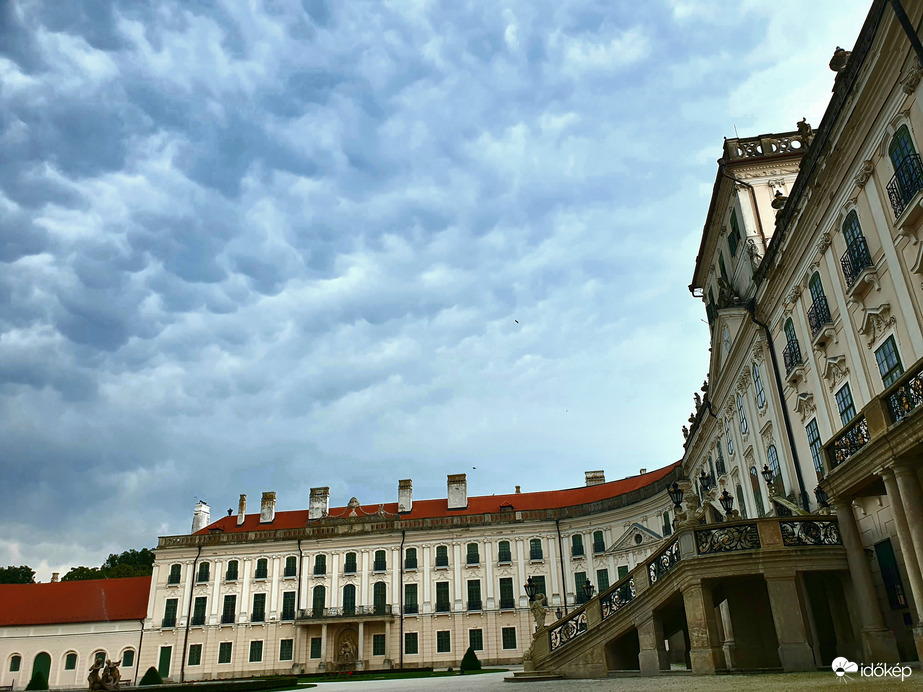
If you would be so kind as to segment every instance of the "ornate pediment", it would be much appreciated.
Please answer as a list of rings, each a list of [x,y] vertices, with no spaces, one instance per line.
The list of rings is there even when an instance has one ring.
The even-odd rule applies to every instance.
[[[858,331],[861,334],[868,337],[867,345],[870,350],[874,343],[892,326],[896,323],[896,319],[890,312],[890,303],[884,303],[875,308],[870,308],[865,311],[863,322]]]
[[[606,552],[613,553],[628,550],[632,550],[658,542],[663,539],[660,535],[638,523],[632,523]]]
[[[797,394],[795,405],[795,410],[800,416],[803,423],[808,416],[812,415],[816,411],[816,407],[814,403],[814,397],[812,393],[808,392],[802,392]]]
[[[831,392],[840,382],[844,380],[849,373],[849,368],[845,365],[846,359],[845,355],[837,355],[830,357],[826,357],[823,376],[829,383],[828,387]]]

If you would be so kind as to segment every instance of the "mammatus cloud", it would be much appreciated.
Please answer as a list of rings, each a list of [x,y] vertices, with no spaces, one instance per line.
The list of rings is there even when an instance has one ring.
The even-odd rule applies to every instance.
[[[304,507],[311,485],[331,485],[334,500],[390,501],[397,478],[412,477],[419,496],[441,497],[447,472],[468,471],[473,494],[579,485],[585,469],[605,468],[611,479],[669,463],[681,455],[681,429],[708,362],[703,312],[686,290],[723,134],[790,129],[803,115],[818,123],[833,80],[825,62],[834,45],[851,45],[867,9],[863,3],[822,7],[671,3],[622,6],[585,1],[481,6],[302,2],[246,3],[21,2],[0,4],[0,267],[0,536],[0,564],[26,562],[47,576],[75,564],[99,564],[109,552],[152,545],[158,535],[188,531],[192,504],[204,497],[218,516],[240,493],[276,489],[282,508]]]

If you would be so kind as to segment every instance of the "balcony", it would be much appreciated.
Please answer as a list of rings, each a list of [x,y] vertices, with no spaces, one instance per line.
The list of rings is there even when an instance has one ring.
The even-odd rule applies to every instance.
[[[812,339],[816,338],[822,331],[825,326],[833,323],[828,304],[825,296],[818,296],[814,301],[807,314],[812,336]]]
[[[179,585],[180,583],[180,575],[169,574],[167,585]]]
[[[864,414],[851,422],[828,446],[827,452],[829,469],[832,470],[849,459],[870,441],[870,434]]]
[[[841,263],[848,290],[853,288],[864,271],[869,268],[874,266],[865,238],[860,235],[851,242],[841,259]]]
[[[291,621],[295,620],[295,612],[294,608],[290,609],[283,609],[280,619],[283,621]]]
[[[254,612],[251,616],[251,623],[261,623],[265,621],[265,612]]]
[[[923,404],[923,367],[918,367],[904,375],[884,394],[888,416],[891,423],[895,423],[903,419]]]
[[[539,549],[539,550],[530,549],[530,561],[538,562],[543,561],[543,551]]]
[[[790,376],[795,368],[803,366],[803,360],[797,339],[789,342],[783,350],[783,360],[786,371],[786,377]]]
[[[466,564],[469,566],[477,566],[480,564],[479,555],[475,554],[467,555]]]
[[[512,560],[511,552],[500,552],[498,555],[498,564],[511,564]]]
[[[887,189],[892,208],[896,219],[899,219],[904,212],[909,206],[915,195],[923,189],[923,164],[918,154],[906,156],[897,169],[891,180],[887,185]]]
[[[480,599],[472,600],[468,600],[467,605],[467,611],[482,611],[482,602]]]
[[[449,566],[448,557],[446,556],[442,557],[437,555],[435,565],[436,568],[448,568]]]
[[[391,604],[378,604],[373,606],[353,606],[303,609],[298,612],[297,621],[314,621],[345,618],[371,618],[369,617],[393,619]],[[405,610],[410,604],[404,606]]]

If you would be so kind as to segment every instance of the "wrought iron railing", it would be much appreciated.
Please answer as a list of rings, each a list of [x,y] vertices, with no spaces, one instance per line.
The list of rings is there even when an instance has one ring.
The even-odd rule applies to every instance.
[[[587,614],[585,610],[581,610],[565,620],[559,625],[550,630],[550,644],[551,652],[573,640],[588,631],[588,625]]]
[[[194,614],[191,621],[191,626],[204,626],[206,618],[204,614]]]
[[[404,614],[417,614],[419,611],[419,605],[416,603],[408,603],[404,605]]]
[[[539,561],[543,560],[543,553],[542,549],[536,549],[530,548],[530,561]]]
[[[501,598],[500,600],[499,609],[504,610],[515,609],[515,600],[511,598],[507,599]]]
[[[435,567],[448,567],[449,565],[448,556],[437,556],[435,562]]]
[[[756,522],[696,530],[695,534],[697,554],[701,555],[758,549],[761,545]]]
[[[479,599],[471,599],[467,601],[467,611],[482,611],[482,601]]]
[[[373,566],[373,571],[378,572],[383,572],[387,570],[386,561],[381,561],[375,560]]]
[[[923,404],[923,367],[912,374],[905,375],[897,386],[887,395],[886,400],[890,421],[894,423],[901,420]]]
[[[600,603],[603,620],[613,615],[635,598],[636,593],[634,580],[633,576],[629,576],[616,584],[611,590],[600,596]]]
[[[257,623],[261,623],[265,621],[265,611],[261,612],[253,612],[251,615],[251,622]]]
[[[449,601],[437,601],[435,607],[435,611],[438,613],[446,613],[451,611],[451,606]]]
[[[235,615],[232,613],[223,613],[221,619],[221,624],[233,624],[235,620]]]
[[[789,521],[780,522],[783,544],[787,546],[841,545],[842,543],[837,520],[809,520],[797,519]]]
[[[410,570],[417,570],[417,558],[405,558],[405,569]]]
[[[352,606],[321,608],[322,607],[299,610],[298,620],[311,619],[317,619],[379,615],[389,615],[393,612],[390,604],[379,604],[371,606]]]
[[[797,339],[792,341],[788,341],[786,346],[783,350],[783,359],[786,370],[786,377],[790,374],[794,368],[803,364],[803,360]]]
[[[820,296],[813,301],[811,308],[808,311],[807,316],[813,339],[824,326],[833,322],[827,301],[825,296]]]
[[[584,557],[585,554],[583,545],[573,545],[572,548],[572,557]]]
[[[507,551],[502,551],[498,553],[498,563],[512,563],[512,557],[511,552]]]
[[[289,609],[283,609],[280,618],[283,621],[290,621],[295,619],[295,611],[294,607]]]
[[[903,161],[897,168],[893,177],[887,185],[887,189],[893,211],[896,219],[900,216],[916,193],[923,188],[923,164],[918,154],[913,154],[905,157]]]
[[[859,235],[848,245],[847,250],[841,258],[841,264],[846,282],[849,289],[853,286],[864,269],[873,266],[873,262],[864,236]]]
[[[650,585],[654,584],[671,570],[680,561],[679,542],[675,540],[651,561],[647,564]]]
[[[838,436],[828,447],[828,461],[831,470],[843,463],[859,451],[870,441],[870,435],[864,414],[857,419]]]
[[[164,617],[162,620],[162,628],[171,628],[175,627],[176,623],[176,619],[174,615],[174,617]]]

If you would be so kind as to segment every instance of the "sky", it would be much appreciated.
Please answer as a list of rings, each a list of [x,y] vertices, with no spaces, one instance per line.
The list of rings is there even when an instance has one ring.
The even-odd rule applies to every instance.
[[[330,486],[331,504],[396,502],[398,479],[412,478],[415,498],[444,498],[448,473],[467,473],[470,496],[580,486],[586,470],[604,469],[609,481],[679,460],[693,395],[707,375],[708,334],[703,306],[687,292],[724,136],[791,131],[802,117],[818,126],[835,78],[827,64],[836,46],[853,47],[870,2],[519,0],[481,2],[270,0],[119,2],[0,1],[0,564],[30,564],[43,580],[74,565],[99,565],[110,552],[156,546],[157,536],[189,533],[195,500],[205,499],[218,519],[246,492],[253,512],[263,491],[277,491],[279,510],[307,508],[310,487]]]

